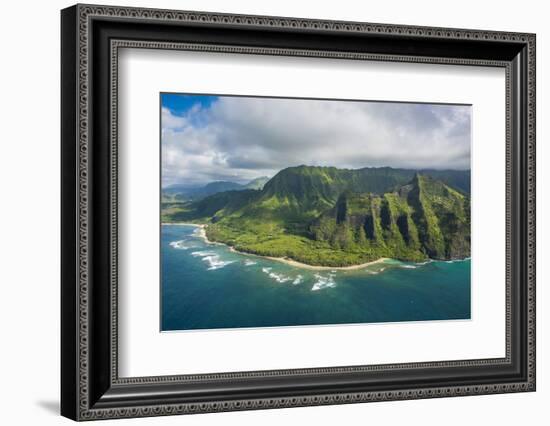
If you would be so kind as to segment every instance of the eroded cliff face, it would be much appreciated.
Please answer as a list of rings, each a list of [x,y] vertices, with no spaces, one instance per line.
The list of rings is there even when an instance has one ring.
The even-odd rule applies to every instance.
[[[394,257],[413,260],[428,257],[435,259],[456,259],[470,256],[470,204],[469,197],[430,177],[416,174],[409,183],[385,194],[361,193],[344,191],[339,197],[334,207],[321,215],[312,223],[310,230],[314,239],[328,242],[336,249],[368,248],[383,251]]]

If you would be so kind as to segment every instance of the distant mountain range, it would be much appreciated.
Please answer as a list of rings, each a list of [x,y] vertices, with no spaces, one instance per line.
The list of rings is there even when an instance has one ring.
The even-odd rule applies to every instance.
[[[224,181],[215,181],[202,186],[191,186],[180,184],[172,185],[162,189],[163,202],[172,202],[198,200],[214,194],[229,191],[234,191],[250,189],[261,189],[270,178],[265,176],[256,178],[245,184],[239,184],[234,182]]]
[[[184,221],[208,224],[207,235],[212,240],[226,243],[242,251],[269,256],[286,257],[314,265],[343,266],[362,263],[382,257],[390,257],[403,260],[448,259],[462,258],[470,256],[470,171],[411,170],[388,168],[339,169],[334,167],[297,166],[282,170],[266,182],[261,189],[242,188],[219,191],[223,185],[216,186],[217,192],[197,200],[177,205],[165,204],[161,217],[164,222]]]

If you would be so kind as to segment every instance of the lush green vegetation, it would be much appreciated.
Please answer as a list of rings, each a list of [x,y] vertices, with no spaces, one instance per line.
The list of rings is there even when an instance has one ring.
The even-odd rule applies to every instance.
[[[311,265],[344,266],[362,263],[385,257],[416,261],[428,258],[445,259],[466,257],[470,255],[470,203],[468,193],[462,188],[454,188],[426,174],[415,173],[408,170],[385,168],[370,168],[355,170],[345,170],[328,167],[314,167],[300,166],[283,170],[265,184],[262,190],[246,190],[221,192],[195,202],[181,203],[163,203],[162,221],[183,221],[209,224],[206,231],[209,239],[226,243],[239,250],[266,256],[288,257]],[[447,179],[465,182],[460,172],[438,173]]]

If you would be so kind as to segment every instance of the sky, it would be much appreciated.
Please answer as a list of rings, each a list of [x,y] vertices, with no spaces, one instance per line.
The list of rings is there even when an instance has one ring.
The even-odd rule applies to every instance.
[[[171,94],[162,93],[161,103],[162,187],[177,184],[196,186],[219,180],[244,183],[261,176],[271,177],[286,167],[302,165],[331,166],[351,169],[388,166],[396,168],[423,169],[470,169],[471,106],[453,105],[275,98]]]

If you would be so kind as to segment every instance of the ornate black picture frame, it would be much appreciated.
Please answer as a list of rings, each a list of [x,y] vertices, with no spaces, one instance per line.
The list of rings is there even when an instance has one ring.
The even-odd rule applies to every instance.
[[[285,18],[84,5],[77,5],[61,11],[62,97],[62,181],[61,386],[61,414],[75,420],[84,420],[241,410],[528,391],[535,391],[535,34],[531,34]],[[328,366],[322,368],[172,376],[120,378],[118,374],[117,279],[117,55],[120,47],[189,50],[380,61],[417,62],[434,64],[479,65],[505,68],[506,80],[506,234],[506,354],[505,358],[419,363],[352,366]]]

